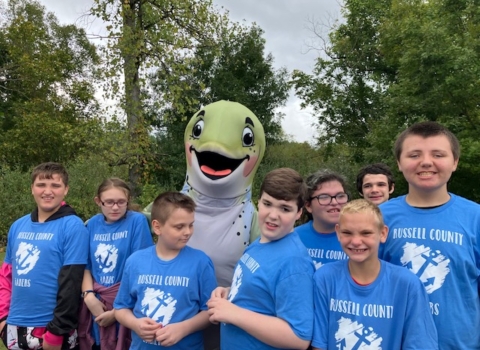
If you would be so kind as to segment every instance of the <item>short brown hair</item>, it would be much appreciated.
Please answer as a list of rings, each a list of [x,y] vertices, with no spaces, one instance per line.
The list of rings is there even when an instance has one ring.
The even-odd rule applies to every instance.
[[[185,210],[189,212],[195,212],[196,205],[192,198],[182,193],[178,192],[164,192],[156,197],[153,203],[151,211],[151,217],[152,221],[156,220],[162,224],[162,225],[166,223],[172,212],[176,209],[180,208]]]
[[[345,178],[340,174],[336,172],[332,171],[328,169],[321,169],[308,176],[306,180],[307,190],[307,196],[306,201],[309,202],[311,201],[311,198],[314,192],[324,183],[335,181],[339,182],[342,187],[343,191],[348,194],[347,182]]]
[[[286,201],[295,200],[297,204],[298,210],[303,207],[307,190],[306,185],[301,175],[295,170],[288,168],[280,168],[269,172],[265,177],[260,188],[260,196],[264,193],[266,193],[274,198],[278,200],[284,200]]]
[[[361,169],[357,175],[356,182],[356,187],[358,192],[363,195],[363,181],[365,176],[370,174],[375,175],[385,175],[387,179],[389,191],[393,189],[392,188],[395,183],[392,171],[390,169],[386,164],[382,163],[375,163],[367,165]]]
[[[430,121],[425,121],[414,124],[405,130],[400,134],[395,142],[394,149],[394,153],[397,160],[399,160],[402,152],[403,143],[408,136],[415,135],[424,138],[432,137],[442,135],[446,136],[450,143],[454,159],[454,160],[458,160],[460,156],[460,145],[458,140],[456,136],[449,130],[444,126],[436,122]]]
[[[37,178],[42,179],[52,179],[55,174],[59,175],[63,182],[65,186],[68,186],[68,174],[66,170],[63,165],[58,163],[52,162],[47,162],[39,165],[34,168],[31,175],[31,183],[33,184]]]
[[[376,217],[379,228],[382,229],[384,225],[383,217],[381,212],[377,205],[367,200],[363,199],[357,199],[347,203],[341,210],[340,213],[339,223],[341,218],[345,214],[365,213],[363,212],[372,213]]]

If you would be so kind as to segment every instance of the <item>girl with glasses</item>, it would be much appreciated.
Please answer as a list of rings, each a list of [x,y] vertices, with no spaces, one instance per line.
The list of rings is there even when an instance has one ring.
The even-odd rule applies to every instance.
[[[90,219],[87,223],[90,245],[89,260],[85,270],[82,286],[82,294],[83,302],[80,319],[79,329],[80,349],[85,350],[99,349],[106,350],[115,349],[118,342],[124,342],[125,348],[129,348],[129,330],[118,325],[114,316],[113,302],[117,293],[126,260],[133,252],[154,245],[147,219],[143,214],[130,210],[130,189],[126,182],[117,178],[109,178],[101,183],[94,199],[101,212]]]
[[[347,259],[347,255],[343,251],[338,241],[335,231],[335,226],[338,222],[341,208],[348,202],[349,198],[347,191],[346,181],[341,174],[328,170],[319,170],[308,177],[306,181],[308,188],[307,200],[303,209],[308,213],[311,220],[304,224],[295,228],[295,230],[306,247],[317,269],[326,263],[338,260]]]

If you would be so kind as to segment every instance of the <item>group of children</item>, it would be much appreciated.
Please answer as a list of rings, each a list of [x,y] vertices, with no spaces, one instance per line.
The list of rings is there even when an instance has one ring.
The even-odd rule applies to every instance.
[[[358,173],[357,189],[364,199],[350,201],[345,179],[332,171],[318,171],[304,180],[295,170],[284,168],[273,170],[263,179],[258,204],[259,238],[249,245],[236,266],[231,287],[217,287],[213,264],[207,254],[186,246],[193,232],[195,204],[188,196],[174,192],[163,193],[154,200],[151,226],[158,240],[153,244],[149,226],[144,216],[129,209],[130,193],[127,185],[120,179],[109,179],[101,184],[95,199],[102,212],[84,224],[63,200],[68,191],[68,175],[61,165],[49,162],[38,166],[32,173],[32,193],[38,208],[15,222],[9,231],[6,256],[0,272],[0,335],[8,349],[35,349],[58,350],[75,349],[79,339],[82,350],[101,349],[203,349],[202,330],[211,323],[220,324],[221,349],[357,349],[480,349],[480,205],[448,192],[447,184],[458,163],[460,150],[458,140],[449,130],[435,122],[421,122],[409,127],[397,139],[394,150],[398,166],[409,185],[408,195],[388,200],[394,189],[393,175],[383,164],[368,165]],[[295,228],[304,208],[312,220]]]

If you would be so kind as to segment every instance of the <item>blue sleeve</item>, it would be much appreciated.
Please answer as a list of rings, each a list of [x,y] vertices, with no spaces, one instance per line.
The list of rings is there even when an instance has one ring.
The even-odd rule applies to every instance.
[[[208,261],[203,271],[199,281],[200,283],[200,310],[207,310],[208,308],[206,304],[210,298],[213,290],[217,287],[217,283],[213,264],[210,258],[207,257]]]
[[[406,314],[403,334],[401,339],[403,339],[401,348],[404,350],[410,350],[423,349],[434,350],[438,349],[438,337],[436,328],[433,319],[429,304],[428,296],[424,287],[420,280],[416,279],[411,281],[410,285],[408,289]]]
[[[132,257],[129,257],[126,262],[119,289],[118,291],[113,305],[114,309],[129,309],[133,310],[136,302],[136,300],[131,292],[132,287],[131,282],[131,275],[135,269],[133,269]]]
[[[329,309],[327,291],[325,280],[325,275],[321,271],[323,269],[318,269],[314,276],[314,324],[312,346],[317,348],[326,349],[328,348],[329,329],[329,317],[328,319]]]
[[[133,236],[131,243],[132,244],[131,249],[132,253],[139,250],[149,247],[153,245],[153,240],[150,229],[147,219],[144,215],[139,213],[134,213],[137,214],[131,218],[135,218],[134,223],[132,228]]]
[[[313,268],[313,264],[309,260],[301,258],[297,260],[291,259],[281,268],[286,270],[281,275],[276,287],[274,297],[275,301],[276,315],[287,322],[296,336],[303,340],[311,341],[313,329]]]
[[[76,264],[86,265],[88,261],[89,249],[89,233],[80,218],[71,216],[71,219],[64,222],[65,241],[63,247],[64,247],[63,258],[64,256],[63,266],[70,265],[78,265]]]

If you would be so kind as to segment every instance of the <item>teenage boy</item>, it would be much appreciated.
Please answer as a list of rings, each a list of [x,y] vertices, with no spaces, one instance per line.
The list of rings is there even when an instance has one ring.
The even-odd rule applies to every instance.
[[[276,349],[280,348],[297,349],[307,349],[311,340],[313,324],[313,286],[312,278],[314,270],[313,263],[297,234],[293,232],[294,223],[300,217],[306,193],[306,186],[301,176],[294,170],[287,168],[275,169],[267,174],[261,186],[261,196],[258,203],[258,220],[261,236],[248,247],[236,266],[231,288],[220,287],[215,290],[208,304],[211,322],[221,322],[221,350],[240,349]]]
[[[387,201],[394,190],[394,184],[395,184],[393,175],[389,167],[382,163],[377,163],[373,164],[370,164],[362,168],[357,175],[356,186],[360,196],[378,205]]]
[[[419,278],[426,289],[429,298],[431,311],[438,331],[440,349],[480,349],[480,299],[478,290],[480,271],[480,206],[472,202],[447,191],[447,183],[458,165],[460,150],[458,139],[445,127],[435,122],[422,122],[413,125],[400,134],[395,143],[394,150],[398,165],[409,185],[408,194],[389,201],[380,206],[391,233],[382,249],[380,257],[397,265],[405,266]]]
[[[88,234],[82,221],[71,207],[64,204],[64,199],[68,192],[68,174],[62,165],[55,163],[42,163],[32,171],[31,191],[37,207],[33,212],[15,221],[9,230],[6,254],[0,273],[0,319],[1,337],[8,349],[35,349],[42,348],[48,350],[73,349],[77,345],[76,336],[82,279],[88,256]]]
[[[114,303],[115,317],[120,323],[133,331],[131,349],[174,349],[203,350],[203,339],[201,330],[209,326],[209,318],[206,303],[216,286],[216,279],[212,261],[201,251],[185,246],[193,233],[195,203],[189,196],[176,192],[167,192],[160,195],[154,200],[151,213],[153,229],[158,238],[156,245],[136,252],[127,259],[119,291]]]
[[[314,278],[315,323],[312,345],[314,349],[386,349],[390,350],[411,349],[420,349],[425,350],[438,349],[437,334],[429,308],[428,300],[424,287],[418,278],[407,270],[378,259],[379,244],[385,242],[389,229],[384,225],[381,213],[377,206],[370,201],[359,199],[346,204],[341,211],[339,223],[335,227],[342,248],[348,256],[349,260],[334,262],[326,265],[316,272]]]

